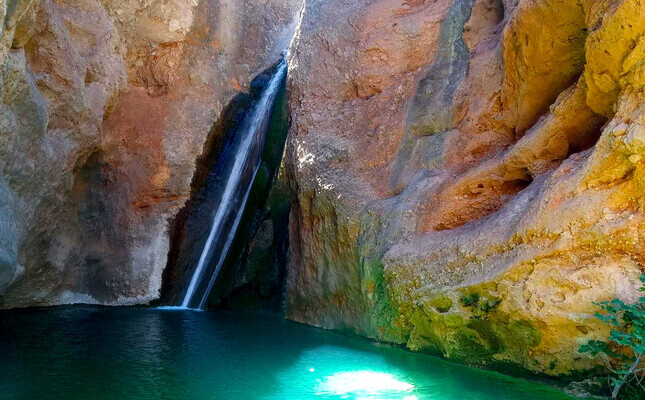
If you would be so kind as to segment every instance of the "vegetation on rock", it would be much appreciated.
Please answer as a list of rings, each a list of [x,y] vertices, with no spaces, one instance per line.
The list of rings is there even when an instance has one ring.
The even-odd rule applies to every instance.
[[[645,295],[629,305],[618,299],[597,303],[604,312],[595,314],[598,319],[610,326],[611,330],[608,341],[593,340],[582,346],[580,351],[600,357],[612,373],[609,379],[612,398],[643,398],[645,394]],[[643,285],[640,290],[645,292],[645,274],[640,277]]]

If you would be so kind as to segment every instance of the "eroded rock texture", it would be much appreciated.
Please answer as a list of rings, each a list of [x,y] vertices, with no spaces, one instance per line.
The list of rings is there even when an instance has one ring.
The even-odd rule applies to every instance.
[[[208,134],[224,107],[238,92],[247,91],[251,77],[278,60],[290,37],[301,2],[294,0],[227,1],[205,0],[0,0],[0,55],[2,100],[0,104],[0,308],[80,302],[99,302],[105,304],[142,303],[157,297],[168,252],[168,223],[188,197],[197,157],[201,154]]]
[[[292,124],[287,163],[298,198],[291,215],[291,257],[287,287],[287,317],[301,322],[353,332],[474,363],[510,363],[552,375],[593,367],[594,361],[576,352],[580,342],[608,335],[593,315],[596,301],[618,298],[628,301],[637,299],[640,273],[644,271],[645,117],[645,3],[635,0],[435,0],[308,0],[290,59],[290,97]]]

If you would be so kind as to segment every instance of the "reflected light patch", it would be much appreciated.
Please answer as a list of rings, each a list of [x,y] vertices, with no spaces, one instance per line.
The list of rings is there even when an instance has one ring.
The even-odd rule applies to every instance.
[[[160,306],[158,307],[152,308],[153,310],[166,311],[184,311],[201,312],[206,311],[201,309],[195,308],[191,308],[179,306]]]
[[[320,383],[318,387],[319,394],[347,395],[350,394],[380,394],[398,392],[406,392],[414,389],[414,385],[395,379],[391,374],[368,371],[351,371],[347,372],[339,372],[324,378]],[[413,400],[416,396],[410,396],[405,399]]]

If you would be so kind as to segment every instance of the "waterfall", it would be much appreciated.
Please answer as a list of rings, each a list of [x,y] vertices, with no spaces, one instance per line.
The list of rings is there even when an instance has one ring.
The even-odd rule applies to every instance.
[[[286,73],[286,62],[284,58],[278,65],[275,73],[268,83],[256,105],[252,108],[243,121],[236,137],[236,144],[231,148],[235,155],[223,171],[228,171],[228,175],[225,180],[223,193],[214,215],[210,231],[182,302],[180,308],[203,308],[235,236],[239,224],[254,180],[261,162],[261,158],[265,143],[272,109]],[[215,262],[211,262],[213,255],[217,258]]]

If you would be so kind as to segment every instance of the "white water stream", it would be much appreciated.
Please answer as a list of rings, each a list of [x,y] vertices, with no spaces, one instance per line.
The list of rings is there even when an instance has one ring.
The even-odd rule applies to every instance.
[[[226,180],[223,194],[214,216],[209,234],[201,253],[197,266],[191,278],[189,286],[181,304],[181,308],[203,308],[235,236],[239,224],[254,180],[261,162],[262,153],[267,134],[272,109],[286,71],[286,63],[283,59],[278,66],[276,71],[264,90],[260,99],[252,110],[247,114],[238,133],[240,137],[239,144],[231,150],[235,152],[232,166]],[[216,263],[211,264],[212,255],[217,257]],[[221,245],[221,249],[216,255],[214,249]],[[250,174],[251,179],[245,179]],[[212,269],[212,273],[207,272]]]

